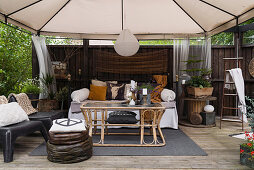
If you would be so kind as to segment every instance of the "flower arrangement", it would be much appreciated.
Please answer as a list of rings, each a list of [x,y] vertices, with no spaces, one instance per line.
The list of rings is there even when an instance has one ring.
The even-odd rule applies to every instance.
[[[241,144],[240,147],[240,160],[241,164],[247,165],[248,166],[252,168],[254,168],[254,133],[251,134],[246,131],[245,130],[245,135],[246,143]]]

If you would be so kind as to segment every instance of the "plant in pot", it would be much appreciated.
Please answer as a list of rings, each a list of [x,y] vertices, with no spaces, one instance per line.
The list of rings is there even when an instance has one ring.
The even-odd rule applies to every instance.
[[[211,96],[213,92],[213,88],[210,82],[206,79],[205,79],[201,76],[192,76],[190,80],[186,82],[187,88],[187,92],[190,97],[199,98],[210,96]]]
[[[63,110],[64,102],[68,100],[68,93],[69,91],[67,87],[64,87],[60,89],[56,94],[56,100],[59,102],[61,102],[61,110]]]
[[[32,102],[31,102],[34,108],[36,108],[39,100],[39,95],[41,91],[40,87],[40,83],[38,79],[39,78],[36,78],[32,79],[27,79],[22,86],[22,90],[21,90],[24,94],[25,92],[31,101],[32,99]]]
[[[184,71],[190,75],[191,75],[191,79],[187,81],[186,85],[187,89],[187,92],[190,97],[199,98],[208,97],[206,96],[211,96],[213,91],[213,88],[210,81],[209,81],[212,70],[210,69],[204,68],[200,68],[200,63],[204,61],[204,60],[197,59],[197,56],[190,56],[188,61],[181,61],[186,63],[186,67],[187,69],[180,71]]]
[[[47,97],[46,99],[42,99],[39,101],[38,110],[40,111],[44,111],[57,110],[59,106],[57,100],[55,98],[55,94],[53,90],[54,77],[48,74],[44,75],[43,75],[42,79],[41,77],[40,79],[43,85],[44,93],[46,93]]]

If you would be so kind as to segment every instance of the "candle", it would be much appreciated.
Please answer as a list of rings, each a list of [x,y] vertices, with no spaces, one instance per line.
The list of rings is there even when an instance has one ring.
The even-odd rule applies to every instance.
[[[143,95],[147,95],[147,88],[143,88]]]
[[[182,80],[182,84],[185,84],[186,80]]]
[[[133,80],[131,80],[131,90],[134,91],[135,89],[135,81]]]

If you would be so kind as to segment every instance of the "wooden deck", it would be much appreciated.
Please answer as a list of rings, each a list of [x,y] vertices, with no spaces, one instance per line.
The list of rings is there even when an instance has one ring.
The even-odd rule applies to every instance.
[[[196,128],[180,126],[183,131],[202,148],[208,153],[208,156],[93,156],[90,160],[79,163],[71,164],[58,164],[49,162],[45,156],[29,156],[27,155],[44,140],[36,134],[28,137],[20,137],[17,141],[15,146],[14,159],[13,163],[3,163],[2,148],[0,154],[0,169],[154,169],[152,168],[161,169],[249,169],[245,166],[240,165],[239,158],[239,144],[243,141],[238,139],[230,137],[227,135],[241,132],[241,126],[239,123],[229,122],[224,122],[221,131],[218,127],[210,128]],[[217,126],[219,123],[217,120]]]

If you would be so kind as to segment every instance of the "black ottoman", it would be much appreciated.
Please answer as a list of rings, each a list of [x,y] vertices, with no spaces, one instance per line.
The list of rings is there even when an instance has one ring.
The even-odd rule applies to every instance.
[[[59,119],[64,117],[65,113],[65,111],[61,111],[61,110],[59,111],[55,110],[57,111],[45,112],[37,112],[32,114],[28,116],[31,121],[41,121],[45,127],[48,132],[51,127],[53,123],[52,121],[56,119]]]
[[[5,162],[9,162],[13,161],[14,145],[16,138],[20,136],[25,136],[39,130],[47,143],[48,138],[47,133],[44,126],[43,127],[43,123],[39,121],[24,121],[19,123],[3,127],[0,127],[0,140],[2,144],[3,148],[4,163]]]

